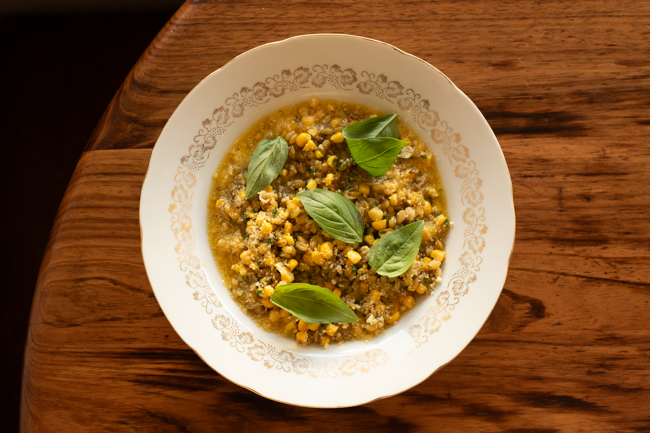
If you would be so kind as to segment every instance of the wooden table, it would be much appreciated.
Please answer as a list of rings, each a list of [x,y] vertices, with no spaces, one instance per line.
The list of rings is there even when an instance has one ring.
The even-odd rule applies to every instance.
[[[650,4],[647,0],[623,2],[571,1],[394,2],[258,2],[187,2],[152,43],[126,79],[98,125],[78,165],[62,203],[42,265],[32,311],[25,359],[21,422],[24,431],[156,431],[322,431],[506,431],[510,432],[601,431],[642,431],[650,429],[650,63]],[[335,410],[304,409],[272,402],[230,383],[207,366],[176,335],[155,300],[142,265],[138,219],[139,195],[151,150],[168,118],[186,94],[205,76],[238,54],[258,45],[301,34],[320,32],[350,33],[383,40],[427,60],[448,75],[480,108],[498,136],[512,174],[517,220],[517,235],[509,275],[499,302],[478,336],[452,363],[420,385],[400,395],[355,408]]]

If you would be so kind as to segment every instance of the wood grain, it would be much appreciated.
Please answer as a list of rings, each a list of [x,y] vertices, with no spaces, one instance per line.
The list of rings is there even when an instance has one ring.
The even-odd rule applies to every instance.
[[[143,55],[108,108],[77,167],[56,219],[36,290],[26,351],[21,421],[23,431],[200,431],[229,430],[310,431],[332,430],[524,432],[588,431],[646,431],[650,429],[650,227],[650,4],[646,2],[378,2],[371,8],[355,2],[314,3],[287,0],[283,2],[197,2],[184,4]],[[175,334],[155,300],[142,266],[138,220],[139,194],[152,147],[169,116],[188,91],[210,72],[247,49],[294,35],[320,32],[342,32],[372,37],[391,43],[436,65],[476,102],[497,134],[511,171],[517,216],[517,236],[508,279],[498,304],[478,336],[452,363],[420,385],[400,395],[356,408],[325,411],[292,407],[266,400],[229,382],[206,366]]]

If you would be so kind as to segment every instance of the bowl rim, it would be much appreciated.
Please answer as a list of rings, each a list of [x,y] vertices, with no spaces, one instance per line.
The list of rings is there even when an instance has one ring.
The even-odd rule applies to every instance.
[[[140,232],[140,250],[143,260],[144,269],[155,299],[169,324],[184,344],[188,347],[210,368],[228,381],[257,395],[273,401],[291,406],[320,409],[336,409],[360,406],[399,395],[421,384],[450,363],[463,352],[485,325],[485,320],[469,341],[450,359],[436,368],[428,375],[418,382],[397,392],[357,403],[337,406],[323,406],[307,405],[284,401],[273,398],[247,386],[241,384],[219,371],[200,354],[181,334],[176,328],[163,308],[153,287],[152,281],[147,268],[144,251],[144,241],[142,223],[142,205],[144,189],[144,185],[149,178],[152,158],[150,157],[141,188],[138,212],[138,221]],[[391,44],[372,38],[341,33],[311,33],[291,37],[258,45],[237,55],[199,81],[183,98],[178,104],[167,120],[165,126],[187,99],[199,89],[203,83],[237,59],[262,48],[302,38],[327,37],[344,37],[367,41],[380,44],[395,50],[398,54],[404,55],[423,63],[441,76],[474,107],[487,123],[483,115],[474,102],[441,71],[430,63]],[[502,283],[494,284],[500,286],[499,291],[487,317],[491,315],[502,293],[508,275],[516,238],[516,215],[512,182],[512,177],[502,148],[492,128],[489,126],[489,131],[497,144],[507,172],[510,185],[510,197],[513,221],[512,244],[508,257]],[[152,148],[152,155],[159,142],[161,132]]]

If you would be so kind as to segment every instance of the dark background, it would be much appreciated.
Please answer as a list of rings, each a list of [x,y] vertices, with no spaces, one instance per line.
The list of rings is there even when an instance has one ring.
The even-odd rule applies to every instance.
[[[38,0],[23,0],[22,4],[1,2],[0,11],[0,147],[4,149],[2,171],[3,228],[7,230],[2,257],[4,282],[0,299],[1,400],[0,431],[10,433],[18,430],[23,354],[32,299],[41,261],[60,202],[79,158],[93,130],[113,96],[135,63],[182,2],[178,0],[134,1],[128,7],[116,0],[97,0],[81,3],[69,0],[49,0],[40,4]]]

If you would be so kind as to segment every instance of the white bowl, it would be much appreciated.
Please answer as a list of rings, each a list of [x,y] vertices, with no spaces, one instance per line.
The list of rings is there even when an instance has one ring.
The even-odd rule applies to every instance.
[[[511,182],[504,157],[494,134],[476,106],[446,76],[426,62],[379,41],[346,35],[303,35],[247,51],[204,79],[188,94],[168,121],[153,151],[141,198],[140,211],[143,256],[148,277],[160,306],[178,334],[209,366],[231,381],[275,401],[307,407],[348,407],[397,394],[419,384],[459,354],[478,332],[495,305],[504,284],[514,240],[515,221]],[[443,279],[433,294],[381,336],[368,343],[350,342],[324,350],[315,346],[304,347],[291,340],[260,330],[230,297],[217,270],[207,240],[207,200],[213,174],[229,146],[256,121],[281,108],[307,100],[311,96],[359,103],[388,113],[395,112],[424,139],[436,155],[436,161],[446,190],[450,220],[454,223],[446,244],[447,258],[443,266]]]

